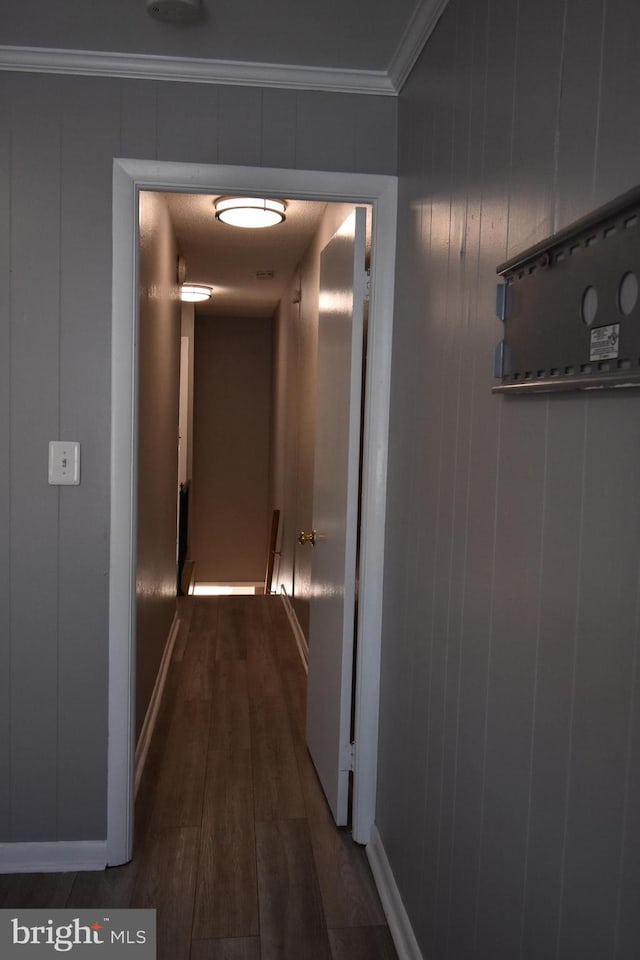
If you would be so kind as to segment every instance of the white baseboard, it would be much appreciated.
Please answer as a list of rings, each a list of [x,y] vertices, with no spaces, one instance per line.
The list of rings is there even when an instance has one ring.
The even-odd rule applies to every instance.
[[[294,634],[304,669],[308,673],[309,650],[307,641],[289,597],[285,589],[284,585],[282,585],[280,595]]]
[[[371,829],[370,841],[366,848],[367,855],[393,940],[395,945],[399,960],[424,960],[400,894],[380,836],[374,823]]]
[[[59,842],[27,843],[0,843],[0,874],[92,871],[103,870],[107,863],[107,841],[63,841]]]
[[[175,642],[180,624],[180,620],[176,611],[164,650],[153,691],[147,710],[136,748],[135,755],[135,795],[137,795],[154,729],[164,689],[167,674]]]

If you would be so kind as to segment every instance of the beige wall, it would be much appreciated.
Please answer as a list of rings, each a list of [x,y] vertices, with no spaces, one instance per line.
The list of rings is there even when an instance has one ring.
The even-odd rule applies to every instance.
[[[300,530],[312,530],[316,388],[316,375],[320,257],[322,249],[353,209],[353,205],[332,203],[327,206],[316,234],[276,312],[274,327],[274,408],[273,423],[272,506],[281,510],[279,545],[281,555],[278,572],[273,588],[279,590],[283,587],[292,598],[295,610],[304,632],[308,635],[308,609],[311,584],[311,546],[298,546],[296,538]]]
[[[271,391],[271,320],[259,319],[196,317],[195,332],[194,425],[194,454],[191,508],[191,557],[195,562],[196,581],[260,581],[264,579],[267,553]]]
[[[138,432],[138,494],[136,591],[137,651],[136,674],[136,726],[138,735],[143,722],[175,611],[176,578],[177,462],[180,337],[180,303],[177,298],[176,279],[177,247],[167,207],[160,194],[142,192],[140,200],[139,357]]]
[[[195,334],[194,304],[190,303],[181,303],[181,337],[188,339],[188,370],[187,374],[188,380],[186,387],[187,399],[187,426],[186,441],[187,451],[186,464],[187,480],[191,481],[193,474],[193,397]]]

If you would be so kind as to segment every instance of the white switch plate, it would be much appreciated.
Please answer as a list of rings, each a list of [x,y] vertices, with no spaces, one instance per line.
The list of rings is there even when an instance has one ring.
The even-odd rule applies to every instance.
[[[78,485],[80,481],[80,443],[73,441],[50,441],[49,446],[49,460],[48,483],[55,485]]]

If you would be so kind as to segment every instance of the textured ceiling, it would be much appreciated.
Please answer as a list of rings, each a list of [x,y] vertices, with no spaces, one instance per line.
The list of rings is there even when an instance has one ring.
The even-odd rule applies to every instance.
[[[148,15],[144,0],[2,0],[2,24],[0,44],[7,45],[197,58],[360,70],[383,71],[387,69],[420,2],[415,0],[268,0],[203,0],[204,18],[196,25],[171,25],[159,22]]]
[[[181,253],[187,262],[187,281],[205,283],[214,286],[214,295],[211,300],[196,307],[198,314],[225,316],[270,317],[282,295],[287,282],[309,246],[326,205],[320,202],[288,200],[285,223],[270,228],[255,230],[240,229],[220,223],[215,219],[213,205],[214,196],[190,194],[168,193],[166,197]],[[271,271],[274,279],[257,279],[256,274]]]

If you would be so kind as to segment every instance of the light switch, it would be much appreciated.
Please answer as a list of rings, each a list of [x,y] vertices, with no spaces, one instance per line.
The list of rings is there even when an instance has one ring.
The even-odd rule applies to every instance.
[[[55,485],[76,485],[80,483],[80,443],[73,441],[50,441],[49,446],[49,459],[48,482]]]

